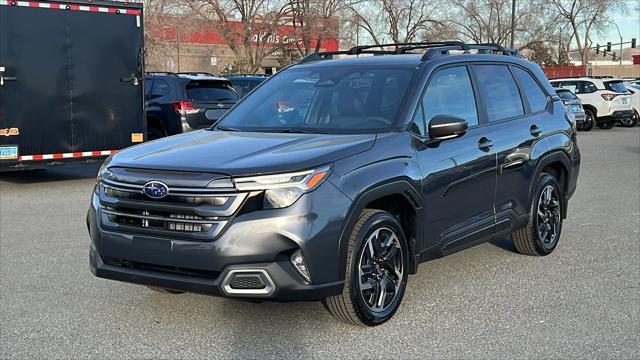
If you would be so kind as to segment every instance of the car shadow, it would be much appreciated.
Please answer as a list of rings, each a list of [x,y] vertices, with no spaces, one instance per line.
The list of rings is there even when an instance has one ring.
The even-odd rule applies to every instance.
[[[33,184],[51,182],[95,178],[101,165],[101,161],[96,163],[86,164],[76,164],[58,167],[54,167],[36,170],[24,170],[5,172],[0,173],[0,181],[5,181],[17,184]]]
[[[519,253],[518,252],[513,244],[512,240],[510,236],[505,236],[489,241],[489,243],[499,248],[510,252],[517,253]]]

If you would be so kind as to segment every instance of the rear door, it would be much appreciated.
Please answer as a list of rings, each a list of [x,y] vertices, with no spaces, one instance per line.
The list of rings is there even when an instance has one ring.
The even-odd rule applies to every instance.
[[[70,81],[67,60],[68,55],[66,18],[68,13],[63,10],[18,6],[0,5],[0,68],[4,68],[4,72],[0,74],[3,78],[0,85],[0,135],[0,147],[4,147],[4,162],[15,160],[5,146],[17,145],[19,154],[47,154],[59,152],[72,148],[70,98]]]
[[[494,141],[497,157],[498,171],[495,204],[496,216],[496,234],[515,228],[519,219],[529,213],[529,193],[531,182],[535,174],[535,167],[540,156],[549,149],[542,135],[550,132],[553,125],[554,116],[551,111],[549,98],[540,85],[528,71],[522,68],[505,64],[479,64],[472,66],[483,98],[488,124],[486,128]]]
[[[142,78],[143,71],[142,66],[143,30],[139,10],[122,10],[118,13],[89,11],[75,11],[68,20],[69,42],[69,70],[71,75],[72,127],[72,142],[74,150],[116,150],[129,146],[134,142],[141,141],[144,130],[144,92]]]

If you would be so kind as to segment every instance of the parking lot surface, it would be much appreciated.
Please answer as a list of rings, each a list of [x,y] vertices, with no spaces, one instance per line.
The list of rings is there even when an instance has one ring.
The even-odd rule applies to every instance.
[[[640,358],[640,129],[617,128],[578,134],[583,160],[578,189],[570,204],[558,249],[548,257],[536,258],[516,254],[509,238],[499,239],[441,259],[422,264],[418,274],[411,276],[401,309],[387,324],[374,328],[360,328],[339,323],[318,303],[249,303],[191,294],[168,295],[152,292],[141,286],[94,278],[88,267],[89,236],[84,222],[97,165],[21,173],[0,174],[0,358],[274,358],[568,358]]]

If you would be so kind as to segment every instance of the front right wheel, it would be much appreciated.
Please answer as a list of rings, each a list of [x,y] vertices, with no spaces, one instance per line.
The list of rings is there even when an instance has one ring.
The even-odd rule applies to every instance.
[[[396,218],[389,213],[381,210],[365,209],[360,215],[349,239],[347,254],[347,264],[343,292],[338,295],[329,297],[322,302],[330,313],[340,320],[352,324],[363,326],[375,326],[383,323],[390,319],[397,310],[405,292],[408,275],[408,245],[402,227]]]

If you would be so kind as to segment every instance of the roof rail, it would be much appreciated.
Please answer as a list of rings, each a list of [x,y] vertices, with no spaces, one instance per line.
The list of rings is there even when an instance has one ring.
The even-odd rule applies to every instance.
[[[173,72],[163,71],[148,71],[144,73],[147,75],[164,75],[177,76],[177,74]]]
[[[178,72],[177,75],[197,76],[206,76],[217,77],[214,74],[206,72]]]
[[[306,56],[299,61],[299,64],[316,61],[333,59],[334,55],[358,55],[363,54],[384,55],[407,54],[413,54],[415,50],[427,49],[421,60],[426,61],[441,56],[448,55],[450,50],[460,50],[467,54],[469,50],[476,50],[480,53],[487,54],[493,54],[497,53],[505,55],[515,56],[519,56],[518,51],[514,49],[502,47],[501,45],[488,43],[478,44],[467,44],[461,41],[444,41],[440,42],[422,42],[396,43],[372,45],[365,45],[353,47],[348,50],[325,52],[315,52]],[[388,47],[394,47],[394,50],[383,50]],[[380,50],[372,50],[376,48],[380,48]]]
[[[271,76],[269,74],[259,73],[242,73],[238,74],[229,74],[224,76],[228,77],[232,76],[245,77],[253,76],[262,77],[267,77]]]

